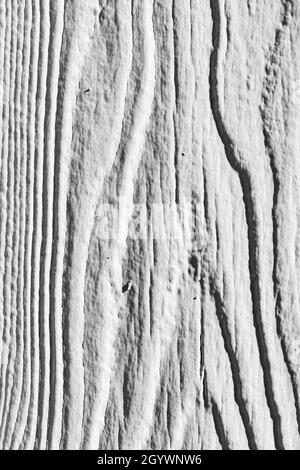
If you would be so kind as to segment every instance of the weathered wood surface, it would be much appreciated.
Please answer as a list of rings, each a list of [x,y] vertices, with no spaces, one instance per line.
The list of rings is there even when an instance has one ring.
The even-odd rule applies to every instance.
[[[0,355],[0,448],[13,449],[132,449],[136,448],[171,449],[300,449],[300,250],[300,46],[300,3],[292,0],[0,0]]]

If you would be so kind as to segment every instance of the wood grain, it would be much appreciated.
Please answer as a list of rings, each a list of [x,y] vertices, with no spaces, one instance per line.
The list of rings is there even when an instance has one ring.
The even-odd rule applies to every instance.
[[[300,9],[297,0],[0,0],[0,441],[0,449],[300,449],[300,162]]]

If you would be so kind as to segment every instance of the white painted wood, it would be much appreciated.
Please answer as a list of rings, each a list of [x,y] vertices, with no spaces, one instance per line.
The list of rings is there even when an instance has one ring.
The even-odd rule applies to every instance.
[[[300,369],[300,201],[299,197],[300,111],[300,12],[297,0],[0,0],[0,449],[300,449],[299,373]]]

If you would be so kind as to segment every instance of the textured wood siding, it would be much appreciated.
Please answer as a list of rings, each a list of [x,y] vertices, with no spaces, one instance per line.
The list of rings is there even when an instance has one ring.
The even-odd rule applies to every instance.
[[[300,95],[300,2],[291,0],[0,0],[0,449],[300,449]]]

